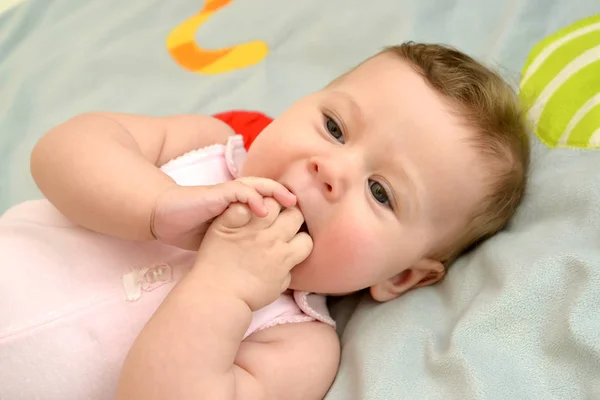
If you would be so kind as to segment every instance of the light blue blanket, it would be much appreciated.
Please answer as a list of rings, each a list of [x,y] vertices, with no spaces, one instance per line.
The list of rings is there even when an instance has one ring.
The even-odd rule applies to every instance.
[[[500,69],[516,87],[527,56],[536,43],[561,28],[600,11],[598,0],[517,0],[495,1],[461,0],[307,0],[303,1],[235,0],[203,23],[189,19],[202,9],[202,1],[105,0],[84,2],[75,0],[28,0],[0,16],[0,213],[18,202],[40,196],[28,173],[28,155],[37,139],[53,126],[83,111],[98,110],[152,114],[213,113],[234,109],[258,110],[275,117],[295,99],[319,88],[383,46],[408,40],[450,43]],[[534,157],[527,199],[508,229],[454,265],[445,281],[436,287],[418,290],[388,304],[376,305],[368,299],[360,300],[342,335],[343,353],[340,372],[327,400],[390,399],[541,399],[579,400],[600,398],[600,177],[600,150],[547,148],[533,135]],[[187,69],[203,69],[201,60],[188,54],[194,43],[212,49],[254,41],[252,49],[265,52],[267,57],[256,60],[244,68],[228,71],[228,60],[212,65],[218,73],[208,74]],[[350,298],[338,306],[341,323],[352,309]],[[189,35],[174,30],[187,20],[195,27]]]

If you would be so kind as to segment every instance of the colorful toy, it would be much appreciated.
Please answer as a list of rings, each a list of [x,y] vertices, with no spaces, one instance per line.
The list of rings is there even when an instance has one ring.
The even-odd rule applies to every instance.
[[[256,64],[266,57],[269,50],[267,44],[262,41],[253,41],[219,49],[209,50],[196,45],[194,36],[199,27],[221,9],[229,4],[232,0],[206,0],[203,8],[199,13],[191,17],[175,28],[169,35],[167,39],[167,47],[170,54],[175,61],[184,68],[193,72],[205,74],[216,74],[244,68]]]
[[[273,119],[260,112],[251,111],[234,110],[213,115],[214,117],[223,121],[229,125],[237,133],[243,136],[244,140],[244,145],[247,151],[251,144],[261,131],[273,121]]]
[[[600,14],[577,22],[558,31],[540,42],[533,48],[523,69],[520,87],[520,98],[527,111],[527,116],[536,135],[549,147],[600,148]]]

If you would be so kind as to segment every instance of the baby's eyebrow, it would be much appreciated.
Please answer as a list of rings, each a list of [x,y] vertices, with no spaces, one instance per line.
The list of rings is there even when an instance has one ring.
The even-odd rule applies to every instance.
[[[421,208],[420,193],[419,187],[416,183],[417,179],[414,172],[410,167],[406,168],[407,161],[397,156],[392,158],[392,169],[395,179],[390,183],[393,187],[396,197],[402,196],[402,198],[397,198],[396,202],[401,203],[405,207],[398,207],[397,215],[398,217],[407,218],[412,217],[418,213]]]
[[[365,117],[364,112],[358,104],[354,97],[348,93],[341,90],[335,89],[331,91],[335,98],[336,102],[340,103],[346,112],[345,113],[351,120],[351,121],[359,130],[363,130],[366,125],[366,121]]]

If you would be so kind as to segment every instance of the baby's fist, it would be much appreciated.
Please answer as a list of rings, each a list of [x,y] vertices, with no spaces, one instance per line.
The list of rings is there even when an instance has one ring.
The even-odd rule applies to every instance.
[[[290,207],[296,205],[296,198],[289,190],[279,183],[270,179],[246,177],[211,186],[182,186],[174,185],[158,197],[151,219],[151,230],[155,238],[165,243],[190,250],[197,250],[212,220],[223,213],[232,204],[245,203],[256,216],[263,217],[267,215],[267,211],[264,201],[264,197],[273,197],[286,207]]]
[[[253,215],[245,205],[233,204],[219,217],[211,225],[200,248],[195,268],[205,269],[207,276],[220,281],[219,286],[226,290],[231,290],[233,295],[245,301],[254,312],[272,302],[289,286],[291,269],[308,257],[313,248],[311,238],[304,232],[298,232],[303,222],[303,217],[298,208],[292,207],[281,211],[281,205],[271,198],[265,198],[265,205],[269,213],[263,218]]]

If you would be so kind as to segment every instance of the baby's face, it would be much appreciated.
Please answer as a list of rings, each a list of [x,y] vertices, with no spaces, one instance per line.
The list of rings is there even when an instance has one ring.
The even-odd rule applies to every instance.
[[[446,103],[409,65],[389,53],[371,59],[326,89],[302,98],[265,129],[252,144],[243,168],[242,175],[267,177],[283,183],[296,195],[314,244],[312,254],[292,271],[292,289],[328,294],[339,294],[390,283],[400,288],[399,292],[409,289],[432,271],[428,284],[442,277],[444,266],[428,257],[462,229],[470,212],[483,195],[482,174],[477,154],[467,141],[472,133],[462,125]]]

